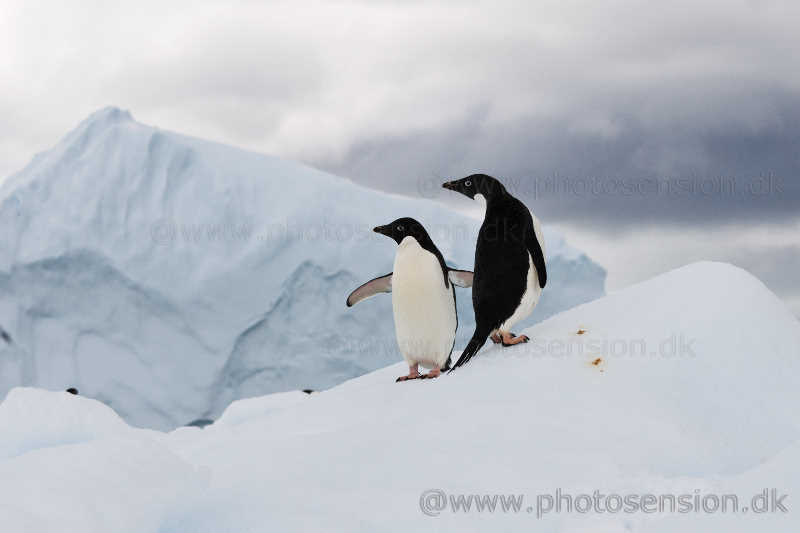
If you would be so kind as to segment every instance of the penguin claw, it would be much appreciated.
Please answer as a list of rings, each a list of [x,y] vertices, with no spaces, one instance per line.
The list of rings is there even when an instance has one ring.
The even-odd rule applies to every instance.
[[[502,336],[502,346],[507,347],[522,343],[526,343],[530,340],[528,336],[524,335],[518,336],[513,333],[509,333],[507,336],[505,335]]]
[[[396,379],[396,382],[402,382],[410,380],[421,379],[425,378],[424,377],[423,375],[418,375],[410,376],[412,375],[408,375],[406,376],[401,376]]]

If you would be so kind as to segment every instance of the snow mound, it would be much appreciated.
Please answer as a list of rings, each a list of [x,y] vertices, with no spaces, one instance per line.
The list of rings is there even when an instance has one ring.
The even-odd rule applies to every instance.
[[[197,419],[216,418],[233,399],[306,388],[318,390],[402,359],[394,345],[390,300],[382,297],[348,310],[342,302],[356,285],[392,270],[394,244],[370,229],[400,216],[415,216],[427,226],[451,265],[471,269],[478,222],[431,201],[401,197],[367,189],[344,179],[291,162],[176,134],[136,122],[127,111],[107,107],[90,116],[53,148],[41,154],[0,188],[0,327],[12,338],[13,346],[0,338],[0,396],[14,386],[34,386],[59,390],[73,386],[113,407],[128,423],[167,430]],[[548,287],[530,323],[603,294],[605,271],[556,235],[547,231],[550,273]],[[469,291],[459,291],[460,345],[471,333],[473,322]]]
[[[0,442],[0,460],[12,458],[32,450],[85,442],[116,435],[125,434],[133,430],[110,408],[98,402],[63,392],[53,392],[30,388],[15,388],[10,391],[0,406],[0,427],[4,436]]]
[[[294,406],[309,399],[310,394],[300,391],[292,391],[283,393],[276,393],[260,397],[250,398],[236,401],[230,404],[215,423],[215,428],[233,426],[249,421],[255,418],[263,417],[274,411],[286,409]]]
[[[3,530],[11,532],[131,532],[157,532],[186,498],[194,499],[208,481],[207,473],[199,472],[154,439],[116,438],[89,441],[82,444],[36,450],[9,461],[0,462],[0,515],[3,519]]]
[[[135,500],[135,511],[144,517],[137,531],[167,532],[228,531],[487,531],[738,531],[797,531],[800,514],[642,513],[551,512],[540,517],[539,495],[570,494],[736,494],[745,502],[768,486],[789,495],[789,506],[800,491],[800,414],[796,409],[800,386],[800,323],[761,282],[734,266],[699,262],[560,314],[525,330],[532,342],[509,348],[486,346],[469,365],[436,380],[393,383],[403,364],[396,364],[311,395],[288,393],[233,403],[217,423],[205,429],[182,428],[171,433],[140,432],[161,471],[149,459],[106,438],[50,450],[49,462],[41,467],[37,450],[0,460],[0,502],[12,511],[7,528],[18,531],[31,522],[41,531],[52,531],[55,517],[83,532],[106,531],[93,510],[104,506],[106,520],[130,520],[134,511],[123,507],[124,487],[164,487],[164,499]],[[525,496],[519,512],[441,509],[431,517],[420,509],[432,489],[448,496],[494,494]],[[63,396],[26,390],[12,392],[11,403],[0,406],[3,420],[23,420],[27,402],[40,404],[34,409],[45,414],[66,400]],[[37,499],[15,489],[22,477],[28,486],[53,487],[52,475],[61,460],[69,474],[78,455],[82,462],[73,484],[81,500],[66,490],[46,491]],[[130,464],[142,461],[142,476]],[[196,483],[195,490],[184,490],[188,481]],[[37,432],[36,424],[19,432]],[[37,424],[52,423],[45,415]],[[88,401],[74,404],[90,409]]]

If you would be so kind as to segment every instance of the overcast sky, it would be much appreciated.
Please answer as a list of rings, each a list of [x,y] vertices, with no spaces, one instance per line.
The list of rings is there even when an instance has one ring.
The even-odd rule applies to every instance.
[[[0,15],[0,177],[13,173],[97,108],[110,104],[129,109],[137,120],[164,128],[305,162],[380,189],[437,198],[463,210],[469,202],[438,188],[442,180],[482,170],[500,178],[547,223],[554,225],[608,269],[611,290],[698,259],[726,260],[753,271],[800,313],[800,2],[788,1],[530,2],[136,2],[114,7],[105,2],[66,3],[6,0]]]

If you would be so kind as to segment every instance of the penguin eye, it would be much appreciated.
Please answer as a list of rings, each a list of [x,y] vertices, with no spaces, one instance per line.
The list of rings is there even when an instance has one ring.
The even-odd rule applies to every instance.
[[[471,187],[472,185],[472,184],[471,180],[466,180],[464,183],[466,187]]]
[[[396,227],[397,231],[402,233],[404,230],[404,229],[403,225],[399,225]]]

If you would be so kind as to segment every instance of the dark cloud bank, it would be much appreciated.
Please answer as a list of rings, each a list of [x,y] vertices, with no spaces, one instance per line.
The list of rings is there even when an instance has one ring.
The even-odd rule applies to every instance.
[[[708,243],[708,258],[733,261],[760,276],[800,312],[799,238],[737,245],[737,233],[722,228],[800,228],[800,31],[800,3],[792,1],[707,0],[660,3],[619,0],[604,2],[425,2],[229,3],[155,2],[39,6],[12,0],[0,16],[0,29],[10,44],[0,56],[4,82],[0,86],[0,172],[6,175],[23,166],[33,153],[48,147],[89,112],[108,104],[130,109],[137,119],[163,127],[305,162],[380,189],[435,198],[456,205],[463,200],[441,192],[439,182],[480,170],[500,177],[546,221],[620,240],[647,227],[673,232],[690,229],[725,235],[726,243]],[[606,264],[610,271],[623,271],[636,256],[629,254]],[[661,269],[671,268],[680,250],[671,250]]]

